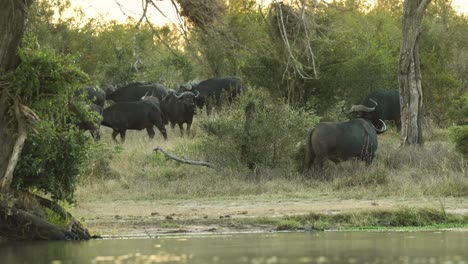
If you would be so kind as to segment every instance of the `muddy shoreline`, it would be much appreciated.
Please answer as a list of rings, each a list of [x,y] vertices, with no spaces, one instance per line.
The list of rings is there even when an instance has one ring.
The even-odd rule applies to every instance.
[[[288,217],[306,215],[312,213],[323,214],[324,216],[350,213],[386,211],[409,207],[414,208],[432,208],[437,210],[441,209],[441,202],[431,199],[380,199],[358,200],[354,199],[306,200],[295,199],[287,200],[219,200],[181,201],[176,200],[156,201],[98,201],[82,203],[73,209],[74,215],[83,221],[90,231],[106,238],[125,237],[154,237],[170,235],[192,234],[217,234],[265,232],[271,232],[276,230],[275,221]],[[443,208],[447,214],[468,215],[468,199],[462,198],[446,198],[443,202]]]

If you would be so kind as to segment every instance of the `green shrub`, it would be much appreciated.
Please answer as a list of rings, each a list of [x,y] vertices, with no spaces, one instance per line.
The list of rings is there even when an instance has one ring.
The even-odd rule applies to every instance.
[[[449,129],[449,135],[451,139],[455,144],[457,151],[458,151],[466,156],[467,154],[468,156],[468,125],[465,125],[461,126],[456,126]]]
[[[282,220],[277,223],[277,230],[281,231],[288,230],[297,230],[301,227],[301,223],[295,220],[291,219],[284,219],[286,220]]]
[[[294,166],[294,159],[299,143],[304,142],[308,130],[318,122],[318,118],[299,109],[294,109],[281,100],[274,100],[265,91],[251,89],[216,116],[201,120],[201,127],[206,133],[199,147],[200,151],[207,159],[221,166],[236,166],[251,162],[257,167],[278,168],[276,167],[287,168]],[[241,148],[246,141],[244,137],[245,115],[245,107],[252,102],[255,106],[255,111],[250,131],[250,135],[244,155],[241,157]]]
[[[75,63],[74,57],[59,55],[48,49],[23,48],[19,52],[21,63],[15,71],[4,77],[6,81],[12,84],[9,91],[11,95],[20,98],[21,103],[31,108],[41,118],[33,126],[24,145],[20,158],[14,172],[13,186],[19,189],[26,189],[31,188],[38,189],[50,194],[53,199],[73,201],[74,191],[88,159],[91,153],[92,140],[76,128],[73,121],[77,118],[83,118],[87,120],[94,117],[86,107],[76,103],[75,92],[88,78]]]
[[[58,131],[52,121],[43,121],[35,126],[37,133],[32,133],[26,141],[19,161],[14,173],[13,185],[18,189],[36,188],[51,194],[53,199],[72,201],[76,185],[89,155],[90,145],[93,144],[92,140],[81,132],[74,129]]]

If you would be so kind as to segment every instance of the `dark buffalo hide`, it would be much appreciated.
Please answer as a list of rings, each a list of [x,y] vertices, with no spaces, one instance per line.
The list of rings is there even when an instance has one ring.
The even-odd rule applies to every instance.
[[[322,167],[325,160],[330,160],[334,162],[338,162],[348,160],[354,158],[364,161],[368,164],[372,163],[378,146],[377,133],[383,133],[386,128],[385,123],[381,121],[383,128],[378,130],[370,121],[360,118],[342,122],[324,122],[320,123],[308,133],[306,141],[304,163],[304,172],[307,172],[314,163],[317,167]]]
[[[126,130],[139,130],[146,129],[150,138],[154,138],[155,133],[152,126],[156,126],[162,134],[165,140],[167,139],[167,135],[161,111],[157,104],[149,101],[139,101],[135,102],[118,102],[108,107],[103,110],[103,120],[101,124],[113,129],[112,136],[115,142],[117,134],[120,134],[122,144],[125,140]]]

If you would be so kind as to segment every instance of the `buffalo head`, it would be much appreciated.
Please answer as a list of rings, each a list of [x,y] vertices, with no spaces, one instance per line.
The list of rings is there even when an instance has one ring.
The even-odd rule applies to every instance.
[[[195,93],[190,92],[174,93],[173,94],[176,99],[182,104],[184,109],[190,112],[195,112],[196,106],[196,102],[199,95],[199,93],[198,91],[194,91]]]

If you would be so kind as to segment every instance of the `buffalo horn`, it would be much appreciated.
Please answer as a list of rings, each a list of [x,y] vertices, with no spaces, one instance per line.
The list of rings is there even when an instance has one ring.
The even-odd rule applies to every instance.
[[[353,112],[371,112],[375,110],[376,106],[378,106],[378,103],[374,100],[371,98],[368,99],[375,104],[374,107],[368,107],[364,105],[353,105],[351,108],[350,113]]]
[[[143,97],[142,96],[140,100],[145,100],[147,96],[149,91],[147,91]]]
[[[195,98],[198,98],[199,94],[200,94],[199,91],[195,90],[196,93]]]
[[[179,93],[181,94],[177,93],[174,93],[174,96],[179,99],[183,96],[184,93]]]
[[[375,106],[373,107],[367,107],[363,105],[353,105],[350,110],[350,114],[352,112],[371,112],[375,110]]]
[[[373,102],[375,104],[374,109],[377,105],[378,107],[378,103],[374,100],[371,98],[368,99]]]
[[[383,125],[381,129],[376,128],[373,124],[373,126],[377,133],[380,134],[386,131],[387,128],[385,122],[381,119],[378,120],[383,124]]]
[[[190,81],[189,83],[183,84],[182,87],[186,90],[191,90],[192,89],[192,85]]]

